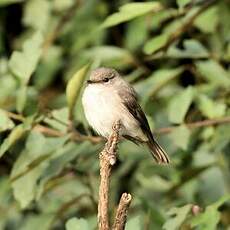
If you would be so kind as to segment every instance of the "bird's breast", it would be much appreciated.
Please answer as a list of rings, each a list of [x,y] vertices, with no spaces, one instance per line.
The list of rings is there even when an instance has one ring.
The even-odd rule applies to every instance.
[[[119,98],[115,91],[111,90],[99,85],[90,85],[88,86],[87,86],[84,92],[82,100],[85,114],[87,119],[90,124],[97,132],[103,136],[108,137],[112,130],[113,125],[119,117],[119,113],[123,111]]]
[[[88,85],[84,91],[82,101],[84,109],[85,115],[89,123],[93,128],[97,132],[104,137],[108,137],[111,134],[113,125],[119,120],[122,122],[122,128],[120,131],[120,135],[129,135],[133,137],[143,135],[136,120],[133,117],[122,102],[122,98],[118,95],[117,91],[112,88],[98,85]]]

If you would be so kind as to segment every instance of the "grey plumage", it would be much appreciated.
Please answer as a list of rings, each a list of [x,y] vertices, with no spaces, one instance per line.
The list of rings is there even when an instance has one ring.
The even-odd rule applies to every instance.
[[[136,143],[146,143],[155,160],[159,163],[169,163],[169,159],[167,155],[154,138],[152,134],[146,117],[137,100],[137,96],[132,86],[127,83],[119,74],[116,70],[109,68],[99,68],[91,72],[89,81],[82,98],[83,105],[86,117],[91,126],[101,135],[107,138],[112,131],[112,126],[117,120],[121,120],[122,127],[120,133],[123,137]]]

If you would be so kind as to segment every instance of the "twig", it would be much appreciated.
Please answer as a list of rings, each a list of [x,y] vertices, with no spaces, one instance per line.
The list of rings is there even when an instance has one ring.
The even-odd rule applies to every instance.
[[[65,133],[63,132],[57,131],[59,130],[54,129],[38,124],[36,125],[35,125],[33,129],[41,133],[47,134],[49,136],[61,137],[65,135]]]
[[[13,113],[8,111],[4,111],[7,113],[8,117],[9,117],[15,120],[23,122],[25,119],[22,115]]]
[[[120,199],[119,206],[118,206],[112,230],[124,230],[125,228],[126,221],[127,219],[128,209],[130,205],[132,198],[131,194],[123,193]]]
[[[99,157],[100,161],[100,173],[101,179],[99,189],[99,194],[98,213],[98,222],[99,230],[109,230],[109,215],[108,211],[109,205],[109,188],[111,171],[112,167],[116,162],[116,150],[118,142],[119,136],[120,122],[118,122],[114,125],[113,129],[113,133],[110,136],[106,145],[102,152],[101,152]]]
[[[230,123],[230,115],[226,117],[213,119],[209,119],[188,123],[184,123],[184,125],[188,127],[190,129],[204,127],[215,125],[220,125]],[[52,136],[60,137],[66,135],[66,133],[64,133],[55,129],[50,128],[43,125],[38,124],[34,126],[34,129],[38,131],[47,135]],[[98,136],[90,136],[84,135],[77,133],[77,135],[76,136],[73,132],[71,139],[75,141],[89,141],[93,143],[101,143],[104,139]],[[167,127],[161,128],[154,130],[155,135],[156,134],[166,134],[171,133],[174,129],[178,127],[179,126],[171,126]],[[26,119],[22,116],[11,112],[6,111],[9,117],[15,120],[23,122]]]
[[[225,117],[221,118],[211,119],[201,120],[203,121],[198,121],[190,123],[184,124],[186,126],[190,129],[202,127],[205,127],[215,125],[219,125],[223,124],[230,123],[230,117]],[[154,132],[154,133],[159,134],[167,134],[173,131],[177,126],[171,126],[169,127],[168,127],[157,129]]]
[[[95,144],[99,143],[103,141],[103,138],[102,138],[98,136],[93,136],[81,135],[83,134],[73,132],[71,136],[71,139],[74,141],[80,142],[85,141],[90,141],[91,143],[95,143]],[[36,124],[33,129],[37,131],[45,134],[49,136],[61,137],[65,135],[66,135],[66,133],[59,131],[55,129],[50,128],[39,124]]]

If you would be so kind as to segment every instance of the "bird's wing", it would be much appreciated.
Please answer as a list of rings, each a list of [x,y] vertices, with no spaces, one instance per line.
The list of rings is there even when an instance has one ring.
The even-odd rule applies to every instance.
[[[144,113],[137,100],[137,95],[133,88],[131,86],[129,87],[123,87],[125,88],[119,90],[119,95],[122,101],[122,102],[139,124],[142,131],[147,137],[148,139],[147,145],[149,146],[152,155],[157,162],[165,164],[169,163],[169,159],[166,153],[154,138],[151,131],[146,117]],[[135,137],[130,137],[132,138],[127,138],[131,140]],[[137,140],[136,139],[135,143],[139,141]]]
[[[142,131],[147,137],[149,141],[153,141],[154,140],[146,117],[142,109],[139,104],[137,99],[137,95],[133,88],[131,86],[129,87],[125,87],[119,90],[119,95],[121,99],[123,104],[136,120],[140,126],[140,127]]]

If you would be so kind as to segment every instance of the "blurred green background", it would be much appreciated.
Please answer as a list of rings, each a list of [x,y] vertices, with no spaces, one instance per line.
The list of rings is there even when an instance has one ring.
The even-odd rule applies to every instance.
[[[85,80],[92,69],[102,66],[115,67],[135,88],[139,94],[140,103],[147,115],[151,127],[160,143],[167,150],[172,162],[170,166],[161,166],[154,163],[147,149],[135,145],[127,141],[121,142],[119,150],[119,161],[113,169],[111,185],[111,215],[123,191],[133,194],[126,230],[147,229],[163,229],[167,230],[186,229],[210,230],[215,229],[230,229],[229,187],[230,183],[229,167],[230,159],[230,71],[229,67],[230,55],[230,0],[171,0],[134,2],[126,0],[110,1],[88,0],[0,0],[0,176],[0,229],[12,230],[81,229],[96,229],[99,171],[98,155],[104,144],[89,127],[82,112],[81,95]]]

